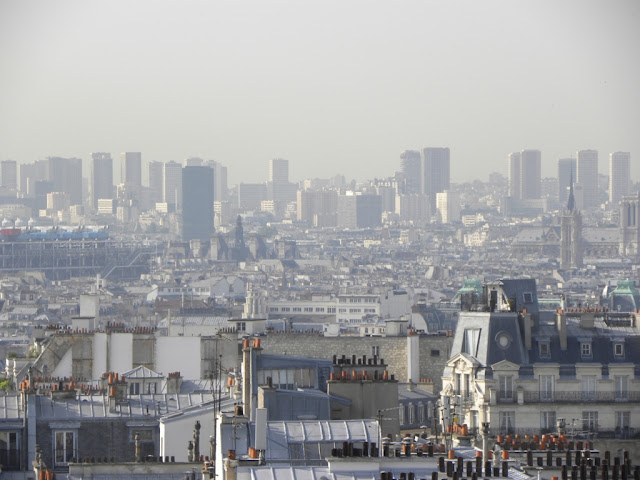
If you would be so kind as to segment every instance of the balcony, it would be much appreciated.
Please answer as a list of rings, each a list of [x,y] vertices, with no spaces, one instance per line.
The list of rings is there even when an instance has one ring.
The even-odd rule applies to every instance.
[[[640,392],[627,392],[623,393],[615,392],[556,392],[524,391],[524,402],[528,403],[618,403],[640,402]],[[501,402],[500,397],[497,401]]]

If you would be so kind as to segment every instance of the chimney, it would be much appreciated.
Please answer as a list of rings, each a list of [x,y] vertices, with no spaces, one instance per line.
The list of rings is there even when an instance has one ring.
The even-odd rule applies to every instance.
[[[180,393],[181,386],[183,381],[183,379],[180,372],[171,372],[167,375],[166,384],[166,389],[167,393],[176,393],[174,394]]]
[[[523,321],[524,338],[525,348],[529,351],[532,347],[532,329],[533,329],[531,313],[525,311],[522,315]]]
[[[592,329],[594,328],[595,318],[595,314],[593,310],[591,309],[586,310],[588,311],[583,311],[580,315],[580,326],[583,328],[588,329]]]
[[[254,411],[257,403],[254,399],[254,388],[255,386],[255,395],[257,395],[257,385],[254,385],[257,374],[256,356],[260,354],[262,350],[259,339],[243,339],[243,346],[242,375],[243,403],[245,410],[245,414],[252,422],[254,419]]]
[[[556,314],[556,324],[559,337],[560,344],[560,348],[563,352],[567,350],[567,332],[566,315],[563,310],[559,309]]]
[[[235,459],[235,455],[228,455],[228,457],[224,459],[224,464],[225,476],[226,480],[237,480],[237,472],[238,460]],[[231,454],[231,451],[227,452]]]
[[[128,386],[124,377],[120,377],[118,373],[111,372],[108,375],[109,409],[109,413],[115,413],[117,404],[127,399]]]

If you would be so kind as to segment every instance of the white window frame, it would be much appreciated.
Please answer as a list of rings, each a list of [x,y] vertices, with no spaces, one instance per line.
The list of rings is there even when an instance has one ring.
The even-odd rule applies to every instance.
[[[539,392],[541,401],[554,401],[555,379],[554,375],[539,375]]]
[[[514,380],[513,375],[499,375],[498,378],[499,383],[498,390],[498,398],[503,401],[507,400],[512,402],[514,399]]]
[[[61,429],[57,429],[52,432],[53,439],[52,444],[52,456],[55,467],[60,466],[67,466],[73,458],[78,458],[78,445],[77,430]],[[59,434],[64,436],[65,439],[62,453],[64,460],[62,461],[58,461],[58,457],[57,438]],[[72,435],[72,451],[70,455],[67,451],[66,438],[68,434]]]
[[[597,386],[597,379],[595,375],[584,375],[581,377],[581,381],[582,399],[585,401],[591,401],[595,400],[596,396]]]
[[[597,432],[598,428],[598,411],[582,411],[583,426],[583,430],[587,430],[590,434],[591,433]]]
[[[551,432],[555,431],[556,427],[556,411],[540,411],[540,418],[541,422],[540,425],[541,429]]]
[[[500,411],[500,432],[508,434],[515,433],[516,420],[516,416],[515,411]]]
[[[627,401],[629,397],[629,375],[616,375],[614,377],[615,401]]]

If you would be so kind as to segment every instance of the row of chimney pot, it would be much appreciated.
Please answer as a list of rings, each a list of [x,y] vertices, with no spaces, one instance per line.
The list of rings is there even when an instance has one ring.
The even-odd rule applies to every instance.
[[[377,355],[374,355],[373,358],[367,358],[367,355],[363,355],[360,359],[356,355],[352,355],[350,359],[346,355],[342,355],[339,359],[337,355],[333,355],[333,365],[384,365],[384,361],[381,357],[379,360]]]
[[[252,339],[247,338],[243,339],[243,349],[246,349],[250,347],[259,348],[260,348],[260,338],[254,338]]]
[[[351,374],[347,374],[347,373],[344,369],[340,374],[332,373],[330,375],[330,381],[351,381],[370,380],[379,381],[377,380],[390,381],[388,380],[395,381],[395,375],[391,374],[390,376],[387,370],[383,371],[381,376],[377,369],[373,374],[363,371],[359,374],[357,371],[353,370]]]

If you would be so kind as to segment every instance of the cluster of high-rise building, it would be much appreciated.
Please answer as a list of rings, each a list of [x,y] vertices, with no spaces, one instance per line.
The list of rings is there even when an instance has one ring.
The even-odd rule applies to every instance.
[[[608,186],[600,184],[599,173],[598,154],[597,150],[579,150],[575,158],[562,158],[558,160],[558,175],[557,179],[558,191],[557,197],[560,205],[565,205],[568,198],[569,186],[573,184],[574,193],[576,204],[579,209],[595,208],[607,202],[607,198],[602,198],[601,193]],[[537,150],[525,150],[509,154],[508,165],[509,196],[511,203],[519,206],[527,204],[536,206],[542,210],[547,208],[542,202],[545,198],[542,187],[543,181],[541,174],[541,152]],[[609,155],[609,164],[608,203],[615,208],[622,197],[630,193],[631,182],[630,177],[630,152],[614,152]]]

